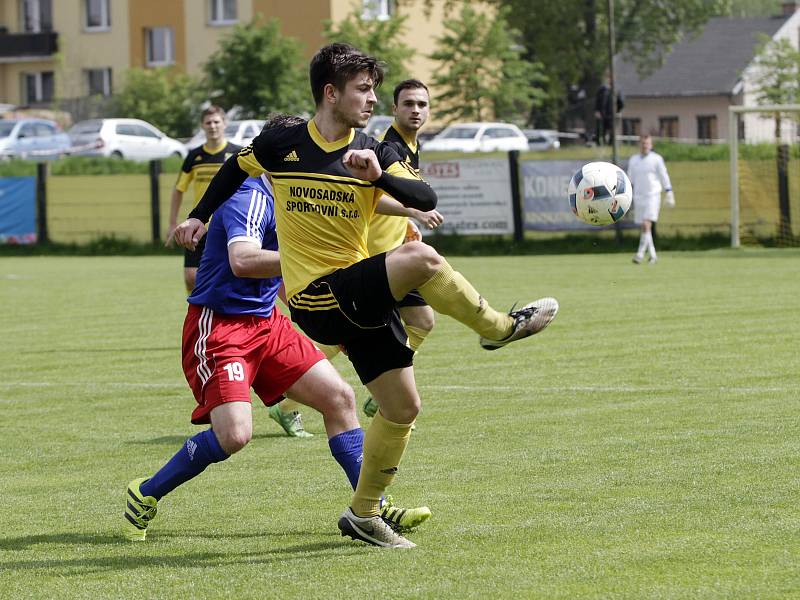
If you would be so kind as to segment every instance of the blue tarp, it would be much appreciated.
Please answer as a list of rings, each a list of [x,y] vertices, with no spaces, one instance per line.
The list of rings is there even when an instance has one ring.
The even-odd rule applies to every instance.
[[[37,230],[36,221],[36,177],[8,177],[0,179],[0,243],[17,244],[35,243]]]

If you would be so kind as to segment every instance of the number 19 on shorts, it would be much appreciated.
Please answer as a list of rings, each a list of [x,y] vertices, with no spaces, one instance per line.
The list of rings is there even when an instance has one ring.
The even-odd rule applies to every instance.
[[[227,372],[229,381],[244,381],[244,369],[241,363],[237,362],[232,362],[223,366],[223,369]]]

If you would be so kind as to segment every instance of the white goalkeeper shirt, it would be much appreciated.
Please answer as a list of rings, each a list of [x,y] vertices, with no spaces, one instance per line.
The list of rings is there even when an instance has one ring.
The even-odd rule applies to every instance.
[[[663,158],[657,152],[651,151],[647,155],[636,154],[629,159],[627,172],[632,185],[634,197],[658,196],[662,190],[671,191],[672,187]]]

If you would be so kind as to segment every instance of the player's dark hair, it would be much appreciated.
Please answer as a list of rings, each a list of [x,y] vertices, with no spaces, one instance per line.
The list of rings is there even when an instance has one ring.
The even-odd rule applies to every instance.
[[[374,87],[378,88],[383,81],[384,73],[383,65],[375,58],[365,54],[352,46],[344,43],[334,43],[321,48],[312,58],[309,69],[309,76],[311,88],[315,103],[318,107],[322,102],[325,86],[330,83],[339,90],[344,90],[346,83],[358,74],[366,71],[374,83]]]
[[[427,86],[421,81],[417,79],[409,79],[399,82],[394,89],[393,94],[393,99],[395,106],[397,105],[400,93],[404,90],[409,89],[424,89],[430,96]]]
[[[220,107],[216,105],[211,105],[204,109],[201,113],[200,118],[201,124],[207,116],[218,114],[226,121],[226,114],[225,110]]]
[[[262,132],[280,127],[290,127],[306,123],[306,120],[300,117],[283,113],[277,113],[269,116],[262,129]]]

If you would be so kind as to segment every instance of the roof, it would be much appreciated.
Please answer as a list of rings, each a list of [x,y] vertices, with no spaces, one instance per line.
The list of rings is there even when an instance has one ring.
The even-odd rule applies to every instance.
[[[789,16],[773,17],[751,17],[745,18],[717,17],[709,20],[704,30],[697,36],[687,35],[666,57],[663,65],[642,80],[632,63],[618,58],[615,76],[616,87],[627,97],[721,95],[731,94],[745,68],[754,58],[760,34],[766,34],[772,37],[786,22]]]

